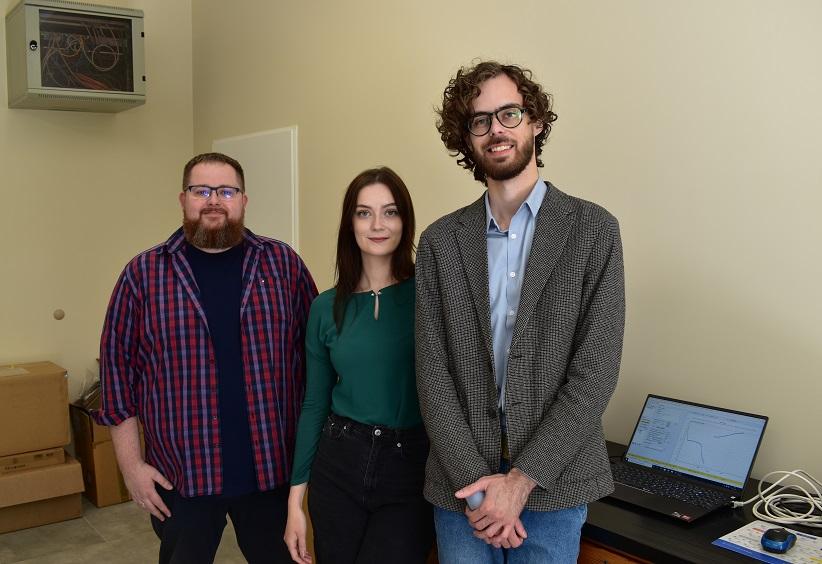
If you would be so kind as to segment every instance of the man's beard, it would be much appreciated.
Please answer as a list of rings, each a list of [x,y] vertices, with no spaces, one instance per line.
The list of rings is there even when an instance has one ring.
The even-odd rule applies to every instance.
[[[231,220],[226,213],[225,221],[221,226],[214,228],[209,228],[204,225],[201,218],[203,211],[198,219],[192,220],[183,215],[183,229],[186,240],[192,245],[201,249],[226,249],[235,246],[243,240],[244,232],[244,214],[237,220]]]
[[[486,178],[497,181],[504,181],[509,180],[517,176],[525,170],[529,164],[534,153],[534,138],[529,136],[521,149],[515,146],[515,154],[513,159],[506,163],[496,163],[492,161],[493,155],[486,152],[484,148],[475,161],[480,170],[486,174]],[[486,147],[506,139],[496,138],[491,138],[485,146]]]

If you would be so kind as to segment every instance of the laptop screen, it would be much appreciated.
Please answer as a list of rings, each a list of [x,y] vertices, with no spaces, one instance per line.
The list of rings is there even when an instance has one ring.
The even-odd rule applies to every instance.
[[[736,489],[741,490],[749,475],[767,423],[767,417],[728,410],[653,395],[649,394],[624,457],[626,461]]]

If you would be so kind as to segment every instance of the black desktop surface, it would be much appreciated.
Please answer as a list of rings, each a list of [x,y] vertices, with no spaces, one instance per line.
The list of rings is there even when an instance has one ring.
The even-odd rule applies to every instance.
[[[589,504],[587,521],[583,528],[583,537],[652,562],[677,563],[718,563],[753,562],[750,558],[710,544],[716,539],[756,519],[750,511],[750,505],[740,509],[723,508],[690,524],[682,522],[614,500],[605,499]],[[622,456],[626,446],[608,441],[607,445],[610,456]],[[746,486],[743,499],[747,499],[756,493],[758,480],[749,480]],[[820,531],[801,527],[791,527],[812,534],[820,535]]]

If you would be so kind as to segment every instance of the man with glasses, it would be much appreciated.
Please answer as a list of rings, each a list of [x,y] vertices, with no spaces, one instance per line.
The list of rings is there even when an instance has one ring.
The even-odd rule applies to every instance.
[[[213,562],[228,514],[231,518],[241,550],[250,563],[291,561],[280,534],[286,525],[288,489],[296,423],[304,389],[304,335],[308,309],[317,292],[310,274],[297,254],[284,243],[256,235],[243,226],[246,201],[243,169],[236,160],[218,153],[198,154],[185,165],[180,199],[184,224],[167,241],[137,256],[124,268],[111,297],[101,339],[102,408],[94,413],[99,424],[109,425],[118,461],[132,499],[149,514],[160,541],[160,563]],[[145,458],[141,454],[138,419],[145,432]]]
[[[422,233],[417,252],[417,369],[420,406],[431,441],[424,494],[434,505],[440,563],[493,563],[576,562],[587,503],[611,493],[613,485],[600,421],[618,379],[624,324],[624,280],[618,221],[600,206],[566,195],[539,175],[543,145],[556,118],[549,95],[531,79],[531,72],[516,66],[485,62],[459,70],[445,90],[437,126],[447,150],[488,190],[472,204],[438,220]]]

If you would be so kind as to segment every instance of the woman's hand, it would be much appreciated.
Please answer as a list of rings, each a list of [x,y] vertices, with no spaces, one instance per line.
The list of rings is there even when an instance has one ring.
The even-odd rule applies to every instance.
[[[307,549],[306,539],[307,529],[307,519],[302,506],[305,493],[307,488],[307,483],[292,486],[290,489],[288,503],[288,512],[287,523],[283,538],[287,546],[293,561],[299,564],[311,564],[312,558]]]

